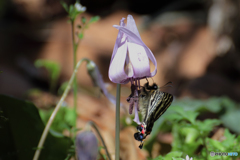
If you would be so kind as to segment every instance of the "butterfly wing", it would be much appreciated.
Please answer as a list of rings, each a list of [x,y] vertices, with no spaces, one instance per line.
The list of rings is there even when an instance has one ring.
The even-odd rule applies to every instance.
[[[146,123],[147,129],[146,127],[147,132],[151,132],[153,126],[155,121],[166,111],[171,104],[173,100],[173,96],[171,94],[159,91],[160,90],[156,90],[155,89],[154,94],[152,94],[148,104],[147,112],[145,117],[144,120],[145,125]]]

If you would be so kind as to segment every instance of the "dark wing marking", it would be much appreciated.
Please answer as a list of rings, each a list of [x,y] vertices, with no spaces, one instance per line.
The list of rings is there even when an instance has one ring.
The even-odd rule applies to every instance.
[[[147,111],[147,114],[144,120],[145,125],[146,123],[147,128],[147,132],[151,132],[154,122],[166,111],[171,104],[173,100],[173,96],[171,94],[159,91],[158,89],[151,97],[149,103]]]

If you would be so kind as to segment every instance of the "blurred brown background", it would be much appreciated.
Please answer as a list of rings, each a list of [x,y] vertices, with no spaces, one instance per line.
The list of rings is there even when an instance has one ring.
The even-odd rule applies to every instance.
[[[213,96],[227,96],[240,103],[240,34],[239,30],[240,26],[240,2],[236,0],[167,0],[158,1],[150,0],[146,1],[140,0],[80,0],[81,5],[88,7],[84,15],[88,20],[91,16],[98,15],[102,18],[98,22],[93,24],[86,30],[78,51],[78,60],[84,57],[91,59],[97,64],[103,76],[104,80],[110,84],[109,91],[114,94],[115,85],[108,80],[108,69],[113,48],[118,32],[112,25],[118,24],[121,18],[129,14],[133,15],[144,43],[151,49],[155,56],[158,64],[158,74],[152,79],[161,86],[169,81],[173,81],[173,87],[167,90],[178,98],[186,96],[203,99]],[[38,59],[46,59],[58,62],[61,66],[61,75],[57,86],[69,79],[73,69],[71,26],[67,21],[68,17],[59,0],[2,0],[0,4],[0,71],[4,71],[0,75],[0,93],[10,95],[24,99],[28,98],[27,93],[30,89],[37,88],[47,92],[49,88],[49,76],[44,69],[34,68],[34,61]],[[98,124],[104,133],[105,137],[113,137],[106,140],[109,146],[114,147],[114,108],[103,110],[104,106],[110,105],[105,99],[99,100],[99,91],[93,96],[85,91],[93,87],[91,80],[87,73],[85,65],[81,66],[78,74],[79,92],[79,106],[87,106],[79,108],[80,116],[79,127],[89,120],[99,121]],[[129,84],[122,87],[123,103],[130,92]],[[128,128],[120,134],[130,133],[131,137],[134,131]],[[123,141],[134,141],[125,135]],[[75,0],[65,0],[69,4],[74,4]],[[124,156],[135,156],[127,151]],[[71,104],[71,94],[67,101]],[[131,152],[141,152],[138,150],[131,150]],[[121,150],[125,147],[122,143]],[[76,20],[81,22],[80,17]],[[113,153],[115,149],[110,149]]]
[[[161,6],[155,1],[141,1],[129,0],[131,1],[109,0],[98,1],[90,0],[84,0],[80,2],[87,7],[87,12],[82,15],[88,18],[94,15],[101,15],[101,20],[96,23],[91,25],[85,32],[84,38],[80,45],[78,52],[78,59],[85,57],[92,59],[99,67],[105,81],[109,82],[107,73],[111,55],[118,31],[111,26],[118,23],[122,17],[132,14],[136,21],[143,40],[155,55],[158,62],[158,72],[153,80],[160,85],[163,85],[169,81],[173,81],[174,85],[171,92],[177,97],[186,96],[190,96],[198,98],[205,98],[209,96],[217,96],[226,95],[239,102],[239,75],[240,70],[239,55],[239,32],[237,28],[239,27],[239,2],[235,0],[206,1],[202,0],[195,1],[187,0],[180,1],[176,0],[161,1]],[[0,28],[1,32],[0,41],[0,68],[3,72],[0,76],[0,93],[12,95],[23,98],[26,91],[32,88],[48,89],[48,76],[34,67],[33,62],[37,59],[48,59],[61,63],[61,77],[59,80],[59,84],[68,79],[73,68],[72,62],[71,27],[67,22],[68,18],[64,10],[61,6],[58,0],[11,0],[7,1],[1,1]],[[80,86],[88,86],[92,85],[85,68],[81,67],[78,79]],[[70,4],[76,2],[68,0],[67,3]]]

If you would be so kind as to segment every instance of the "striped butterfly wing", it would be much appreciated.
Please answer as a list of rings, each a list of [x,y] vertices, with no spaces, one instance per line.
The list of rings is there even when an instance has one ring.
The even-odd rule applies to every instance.
[[[162,92],[160,90],[156,90],[155,89],[154,94],[152,94],[148,104],[148,106],[144,119],[144,123],[146,124],[147,128],[146,127],[147,132],[151,132],[155,121],[166,111],[171,104],[173,100],[173,96],[172,95],[168,93]]]

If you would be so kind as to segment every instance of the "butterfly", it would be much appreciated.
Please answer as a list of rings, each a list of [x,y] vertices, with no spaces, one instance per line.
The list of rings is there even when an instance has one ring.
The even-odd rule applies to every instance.
[[[139,131],[134,134],[134,138],[142,143],[139,146],[140,149],[142,149],[144,140],[151,132],[155,121],[166,111],[171,104],[173,100],[173,95],[160,91],[160,87],[159,87],[154,82],[154,84],[150,86],[148,82],[141,88],[139,96],[138,94],[138,103],[142,116],[143,121],[142,124],[137,126],[137,131]],[[169,84],[170,82],[165,85],[165,86]]]

